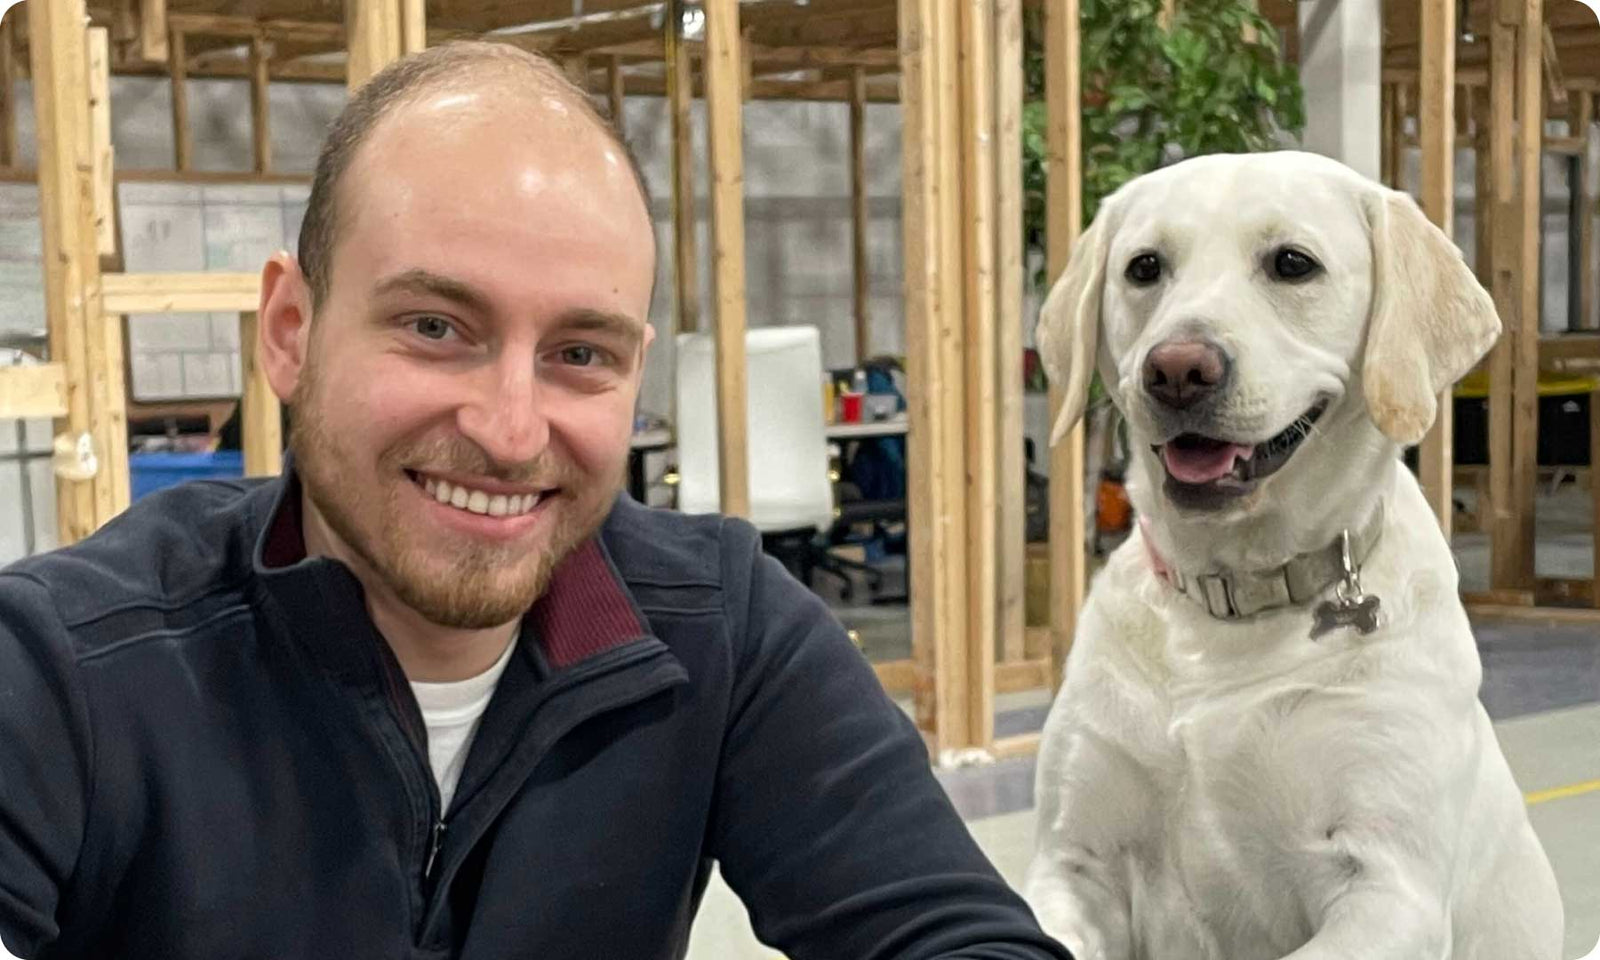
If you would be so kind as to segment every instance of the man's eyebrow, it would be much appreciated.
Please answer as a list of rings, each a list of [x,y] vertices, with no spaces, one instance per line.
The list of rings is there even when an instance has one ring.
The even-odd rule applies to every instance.
[[[640,321],[625,314],[587,308],[579,308],[565,312],[553,326],[554,330],[565,332],[586,332],[605,333],[623,336],[634,342],[643,340],[643,327]]]
[[[492,311],[489,298],[469,284],[419,268],[414,268],[383,279],[375,286],[374,294],[381,295],[393,292],[406,292],[431,295],[466,307],[480,313],[488,313]]]

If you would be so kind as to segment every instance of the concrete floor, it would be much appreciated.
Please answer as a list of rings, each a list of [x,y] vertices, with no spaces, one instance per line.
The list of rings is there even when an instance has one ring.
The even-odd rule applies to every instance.
[[[1484,665],[1483,698],[1520,787],[1531,796],[1530,816],[1556,871],[1566,907],[1566,958],[1586,957],[1600,938],[1600,699],[1600,628],[1480,621],[1474,624]],[[1019,884],[1032,852],[1034,764],[1030,757],[980,767],[938,771],[938,776],[983,849],[1010,883]],[[1590,576],[1593,570],[1589,493],[1570,485],[1539,497],[1537,569],[1540,576]],[[756,941],[741,903],[719,878],[714,879],[697,920],[688,955],[692,960],[762,960],[781,957]],[[823,583],[818,591],[835,603],[840,619],[862,634],[864,649],[873,660],[899,659],[910,655],[910,630],[905,606],[838,605],[838,591]],[[1001,736],[1040,728],[1048,705],[1047,695],[1041,690],[997,697],[997,734]],[[1488,543],[1483,534],[1462,534],[1453,540],[1465,590],[1487,587]],[[886,592],[903,592],[903,567],[891,565]]]

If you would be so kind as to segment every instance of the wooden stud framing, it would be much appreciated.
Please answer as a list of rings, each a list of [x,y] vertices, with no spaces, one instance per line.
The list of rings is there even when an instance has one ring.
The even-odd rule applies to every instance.
[[[60,418],[68,415],[67,382],[66,369],[64,363],[57,362],[27,366],[0,366],[0,419]]]
[[[738,0],[708,0],[705,7],[707,45],[706,72],[707,111],[710,145],[713,269],[716,310],[717,391],[719,427],[719,479],[722,512],[735,517],[749,515],[747,425],[747,394],[742,127],[741,61]]]
[[[250,54],[251,74],[250,85],[253,161],[254,171],[259,174],[270,173],[272,168],[272,150],[270,129],[269,76],[270,59],[265,40],[258,35],[250,39]]]
[[[1047,0],[1045,50],[1049,151],[1047,212],[1048,273],[1052,283],[1063,272],[1082,228],[1081,105],[1079,0]],[[1052,635],[1053,681],[1059,685],[1085,595],[1084,460],[1084,425],[1082,421],[1052,450],[1050,476],[1051,623]],[[1058,387],[1052,384],[1050,402],[1052,424],[1064,400]]]
[[[998,508],[997,494],[998,436],[995,252],[996,236],[994,129],[995,84],[993,0],[967,0],[960,5],[961,134],[963,210],[962,215],[965,343],[966,445],[965,491],[968,563],[968,619],[966,639],[967,742],[960,746],[987,748],[993,739],[993,702],[999,580],[996,551]]]
[[[0,18],[0,166],[13,166],[17,163],[18,151],[18,132],[16,116],[16,101],[15,24],[17,16],[14,12],[9,19]]]
[[[254,310],[259,305],[260,277],[255,273],[200,272],[196,273],[107,274],[101,279],[102,309],[109,314],[184,312],[221,312]]]
[[[1022,661],[1026,655],[1026,470],[1024,444],[1023,323],[1022,306],[1026,280],[1023,248],[1022,113],[1024,89],[1022,0],[996,0],[996,206],[997,260],[996,321],[997,325],[998,467],[997,556],[999,591],[997,602],[998,634],[1003,663]],[[1041,686],[1048,687],[1050,671],[1046,668]]]
[[[867,229],[869,216],[867,200],[865,147],[866,73],[861,67],[854,67],[852,74],[852,94],[849,111],[851,164],[853,309],[856,359],[859,364],[870,356],[869,282],[867,252]]]
[[[1397,182],[1396,168],[1396,159],[1398,154],[1396,110],[1396,84],[1386,82],[1381,85],[1380,169],[1382,182],[1393,189]]]
[[[1577,256],[1579,268],[1575,281],[1578,285],[1578,313],[1577,324],[1580,329],[1600,329],[1600,317],[1596,311],[1596,269],[1595,224],[1596,206],[1594,189],[1591,183],[1593,176],[1593,164],[1588,146],[1590,130],[1594,119],[1594,94],[1588,91],[1578,91],[1571,97],[1572,117],[1570,133],[1584,143],[1577,155],[1577,182],[1574,186],[1577,227]]]
[[[400,55],[400,27],[397,0],[345,0],[346,38],[348,49],[346,80],[348,87],[352,92]]]
[[[1518,166],[1519,214],[1515,222],[1521,234],[1518,261],[1518,308],[1515,313],[1513,363],[1512,497],[1510,503],[1512,515],[1507,524],[1516,528],[1519,545],[1518,586],[1531,582],[1534,574],[1535,519],[1534,514],[1537,479],[1538,347],[1540,332],[1542,158],[1541,144],[1544,131],[1543,50],[1543,0],[1521,0],[1522,19],[1518,29]]]
[[[1523,589],[1521,547],[1512,507],[1513,489],[1513,369],[1519,301],[1516,280],[1521,215],[1517,207],[1515,165],[1516,10],[1510,2],[1497,2],[1491,25],[1490,44],[1491,53],[1488,126],[1490,177],[1492,189],[1491,244],[1493,271],[1489,283],[1504,330],[1490,354],[1489,439],[1490,504],[1487,512],[1491,549],[1491,588],[1498,590]]]
[[[1455,94],[1455,7],[1452,0],[1423,0],[1421,14],[1422,58],[1418,120],[1418,134],[1421,146],[1421,207],[1429,219],[1449,236],[1453,231],[1454,204]],[[1453,389],[1447,386],[1438,398],[1436,420],[1422,442],[1419,452],[1419,473],[1424,492],[1448,541],[1453,519],[1452,480],[1453,452]]]
[[[187,74],[187,58],[185,34],[174,29],[170,36],[170,61],[169,65],[174,146],[175,169],[180,172],[189,170],[191,166],[192,150],[192,134],[189,120]]]
[[[954,21],[949,5],[933,0],[905,0],[899,4],[903,106],[903,163],[905,255],[904,287],[907,347],[909,568],[913,658],[916,662],[915,718],[935,755],[966,740],[966,659],[962,648],[966,627],[963,477],[950,466],[961,458],[960,421],[952,432],[949,406],[960,412],[959,368],[948,365],[948,347],[959,350],[961,335],[958,225],[960,210],[956,122]]]
[[[607,59],[607,91],[608,111],[614,128],[619,136],[626,138],[625,107],[625,76],[622,70],[620,57],[612,56]]]
[[[1563,109],[1567,107],[1567,90],[1554,37],[1550,26],[1546,23],[1541,25],[1542,51],[1545,78],[1548,84],[1550,104],[1555,109]]]
[[[169,26],[167,14],[167,0],[140,0],[139,6],[140,54],[144,60],[159,63],[169,60]]]
[[[259,335],[258,315],[255,309],[241,312],[241,359],[243,382],[240,413],[245,475],[250,476],[274,476],[282,471],[282,439],[280,403],[267,380],[264,369],[259,362]]]
[[[45,296],[52,357],[60,358],[66,382],[67,416],[57,420],[56,430],[74,441],[87,434],[101,466],[87,481],[58,478],[57,499],[59,540],[63,546],[82,540],[113,515],[120,502],[112,486],[119,473],[126,474],[126,431],[119,329],[103,323],[99,301],[100,270],[94,225],[86,18],[83,0],[30,4],[29,43],[38,146]]]
[[[1493,289],[1494,265],[1494,240],[1493,223],[1495,207],[1495,183],[1492,157],[1490,125],[1490,97],[1486,90],[1466,88],[1466,95],[1470,97],[1473,120],[1475,189],[1474,194],[1475,263],[1474,268],[1480,283],[1487,289]],[[1488,516],[1483,504],[1479,504],[1480,516]]]
[[[114,190],[113,147],[111,139],[109,53],[109,36],[106,28],[91,27],[88,32],[88,86],[91,120],[91,155],[93,167],[93,206],[97,253],[101,256],[115,255],[117,248]]]
[[[672,215],[674,234],[674,312],[677,332],[696,332],[699,328],[700,301],[697,256],[697,223],[692,134],[692,72],[690,59],[682,47],[681,28],[682,5],[676,0],[666,0],[664,25],[667,92],[672,140]]]
[[[402,55],[420,52],[427,47],[426,17],[425,0],[400,0],[401,33],[400,42],[400,51]]]

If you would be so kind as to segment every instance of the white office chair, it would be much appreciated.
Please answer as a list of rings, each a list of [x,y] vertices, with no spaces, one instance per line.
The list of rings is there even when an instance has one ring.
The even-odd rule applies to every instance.
[[[751,523],[767,534],[829,529],[834,519],[834,497],[829,477],[828,448],[822,406],[822,363],[819,330],[810,326],[753,328],[747,332],[748,410],[747,426]],[[677,345],[678,506],[685,513],[706,513],[720,510],[714,339],[709,333],[680,334]]]

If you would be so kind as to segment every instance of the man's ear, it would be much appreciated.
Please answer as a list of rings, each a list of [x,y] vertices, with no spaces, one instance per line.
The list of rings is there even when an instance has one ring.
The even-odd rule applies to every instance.
[[[1465,263],[1460,251],[1440,229],[1431,223],[1407,194],[1379,187],[1366,198],[1374,268],[1373,299],[1363,360],[1362,383],[1369,414],[1384,435],[1405,446],[1419,442],[1437,417],[1436,395],[1460,379],[1494,344],[1502,328],[1492,299]]]
[[[263,268],[258,319],[259,341],[256,346],[261,363],[272,389],[281,401],[288,402],[299,382],[306,360],[312,321],[311,292],[296,259],[286,252],[280,251],[272,256]]]
[[[1108,205],[1102,205],[1099,215],[1074,246],[1069,263],[1042,306],[1035,336],[1041,359],[1051,383],[1059,386],[1064,400],[1049,443],[1054,446],[1071,430],[1083,414],[1096,365],[1107,248],[1109,242]]]

